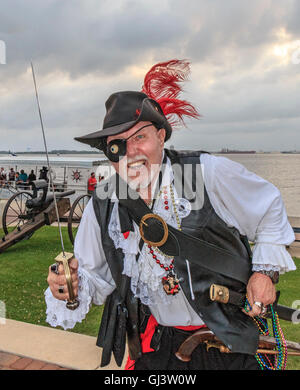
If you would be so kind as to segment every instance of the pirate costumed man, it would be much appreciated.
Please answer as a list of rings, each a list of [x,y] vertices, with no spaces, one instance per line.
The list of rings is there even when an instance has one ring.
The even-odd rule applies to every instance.
[[[122,364],[127,339],[129,355],[126,369],[255,369],[259,367],[254,356],[258,345],[258,329],[251,317],[260,315],[266,306],[275,301],[275,282],[279,274],[295,269],[295,265],[286,248],[295,238],[287,217],[279,191],[272,185],[231,160],[199,151],[180,151],[164,149],[164,144],[171,136],[176,119],[183,123],[183,117],[199,118],[196,109],[188,102],[180,99],[181,85],[189,71],[189,62],[180,60],[172,60],[152,67],[145,77],[142,91],[123,91],[112,94],[106,102],[106,112],[102,130],[75,139],[104,151],[117,173],[100,184],[85,209],[76,237],[74,249],[75,259],[70,264],[74,290],[80,302],[79,307],[72,312],[66,310],[64,301],[68,296],[62,268],[58,276],[49,270],[49,287],[46,292],[47,320],[51,325],[70,328],[85,318],[92,302],[97,305],[105,304],[97,342],[102,349],[101,367],[108,365],[113,353],[118,366]],[[204,344],[198,344],[189,363],[177,359],[175,353],[187,337],[203,327],[209,328],[232,352],[222,353],[213,347],[207,350]],[[234,291],[247,293],[251,309],[246,315],[238,306],[210,301],[208,288],[215,283],[229,287]],[[252,254],[247,240],[255,242]]]

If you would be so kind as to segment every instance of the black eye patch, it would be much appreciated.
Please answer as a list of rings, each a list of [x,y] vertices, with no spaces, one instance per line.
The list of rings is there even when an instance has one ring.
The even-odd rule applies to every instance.
[[[109,160],[113,162],[117,162],[126,155],[127,147],[127,140],[125,139],[117,139],[110,141],[107,145],[106,149],[106,153],[105,153]]]
[[[144,126],[139,129],[133,134],[126,139],[117,139],[113,140],[108,143],[105,151],[105,155],[107,156],[109,160],[113,162],[117,162],[125,156],[127,151],[127,141],[143,129],[150,126],[154,126],[153,125],[152,123]]]

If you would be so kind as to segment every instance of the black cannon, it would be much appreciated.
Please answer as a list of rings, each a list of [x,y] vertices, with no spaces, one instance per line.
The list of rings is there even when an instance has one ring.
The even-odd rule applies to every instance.
[[[3,228],[5,235],[0,242],[0,253],[21,240],[30,238],[36,230],[45,225],[50,225],[57,221],[54,198],[53,193],[48,194],[48,184],[46,180],[37,180],[30,183],[32,187],[32,193],[27,191],[21,191],[16,193],[8,200],[3,212],[2,221]],[[54,193],[57,201],[57,207],[60,220],[71,208],[70,200],[67,196],[74,194],[76,190]]]

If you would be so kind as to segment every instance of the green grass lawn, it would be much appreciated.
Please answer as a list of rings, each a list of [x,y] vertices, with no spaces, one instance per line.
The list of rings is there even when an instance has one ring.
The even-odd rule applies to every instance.
[[[292,307],[294,301],[298,301],[298,305],[297,308],[300,309],[300,289],[299,291],[300,283],[300,258],[294,258],[297,270],[292,272],[289,272],[281,276],[277,288],[280,292],[279,303],[287,306]],[[280,320],[280,325],[283,330],[285,338],[288,340],[296,341],[300,344],[300,322],[296,323]],[[300,370],[300,357],[293,357],[288,358],[288,369]]]
[[[51,326],[45,322],[45,308],[44,291],[48,288],[47,279],[49,265],[53,263],[55,258],[61,251],[58,229],[54,227],[45,226],[34,234],[29,240],[24,240],[9,248],[4,253],[0,254],[0,301],[4,302],[6,307],[6,317],[10,319],[46,326]],[[279,303],[292,307],[293,302],[300,299],[299,287],[300,273],[300,259],[294,259],[298,270],[281,276],[277,289],[281,292]],[[73,329],[68,331],[94,336],[97,336],[103,307],[93,306],[87,316],[85,321],[76,325]],[[281,326],[287,339],[300,342],[300,323],[296,324],[291,323],[281,320]],[[288,369],[300,369],[300,357],[290,357],[288,363]],[[66,251],[72,252],[73,248],[69,240],[66,228],[62,228],[65,246]],[[3,231],[0,228],[0,239],[3,235]]]
[[[46,308],[44,296],[44,291],[48,288],[47,278],[49,265],[55,262],[54,259],[61,251],[60,241],[58,228],[46,226],[39,230],[28,240],[24,240],[7,249],[4,253],[0,254],[0,300],[4,302],[6,307],[6,317],[10,319],[46,326],[51,326],[45,322],[45,312]],[[86,318],[86,321],[79,323],[70,331],[93,336],[97,336],[102,312],[102,306],[97,306],[93,305]],[[68,237],[67,228],[62,228],[65,248],[66,251],[72,252],[73,248]],[[3,232],[0,228],[0,237],[3,237]]]

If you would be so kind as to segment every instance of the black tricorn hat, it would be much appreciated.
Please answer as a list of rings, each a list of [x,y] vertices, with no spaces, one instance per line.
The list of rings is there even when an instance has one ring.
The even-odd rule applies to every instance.
[[[106,137],[118,134],[128,130],[140,121],[149,121],[153,123],[157,129],[164,128],[166,131],[165,141],[169,139],[172,132],[172,128],[164,114],[159,103],[152,99],[142,92],[132,91],[123,91],[112,94],[105,103],[106,109],[106,114],[103,123],[103,129],[80,137],[76,137],[75,140],[89,145],[96,148],[103,150],[106,143],[103,142]]]

